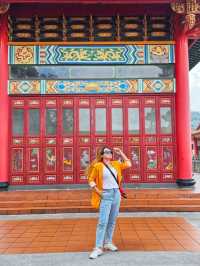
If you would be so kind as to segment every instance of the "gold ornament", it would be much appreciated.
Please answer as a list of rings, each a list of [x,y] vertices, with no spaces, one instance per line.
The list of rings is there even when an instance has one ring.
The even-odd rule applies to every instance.
[[[10,4],[6,3],[0,3],[0,15],[6,13],[8,11]]]
[[[197,2],[197,0],[187,0],[183,1],[178,1],[171,3],[171,7],[174,12],[178,14],[185,14],[185,22],[188,26],[189,29],[192,29],[194,26],[196,22],[196,14],[200,14],[200,3]]]

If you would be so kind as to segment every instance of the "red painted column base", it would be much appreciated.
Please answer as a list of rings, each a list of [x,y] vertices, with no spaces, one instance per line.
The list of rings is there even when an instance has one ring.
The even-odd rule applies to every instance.
[[[177,179],[176,182],[180,187],[191,186],[195,185],[196,182],[195,179],[191,178],[193,179]]]

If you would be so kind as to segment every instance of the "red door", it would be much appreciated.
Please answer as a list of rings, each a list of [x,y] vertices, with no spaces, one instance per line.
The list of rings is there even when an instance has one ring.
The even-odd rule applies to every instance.
[[[174,120],[174,97],[169,95],[164,96],[156,95],[98,95],[88,96],[78,95],[80,96],[44,97],[11,97],[10,142],[10,155],[11,159],[10,168],[10,183],[18,185],[23,184],[54,184],[77,183],[86,183],[85,170],[91,160],[95,158],[96,150],[101,146],[108,145],[112,147],[120,147],[132,159],[132,167],[124,172],[124,178],[126,182],[134,183],[151,182],[155,183],[162,182],[175,182],[175,153],[176,155]]]

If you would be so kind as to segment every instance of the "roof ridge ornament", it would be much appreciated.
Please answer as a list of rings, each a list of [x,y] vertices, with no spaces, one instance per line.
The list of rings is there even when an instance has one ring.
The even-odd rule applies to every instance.
[[[188,27],[189,30],[193,28],[195,26],[196,20],[196,15],[199,14],[200,14],[200,5],[199,1],[195,0],[178,0],[176,1],[171,3],[171,7],[174,12],[178,14],[183,14],[185,17],[185,23]]]
[[[10,6],[10,4],[8,3],[0,2],[0,15],[5,14],[8,10]]]

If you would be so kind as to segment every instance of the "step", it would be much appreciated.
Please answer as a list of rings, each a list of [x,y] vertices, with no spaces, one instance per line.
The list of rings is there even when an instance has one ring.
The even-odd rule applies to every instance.
[[[71,200],[75,199],[75,200],[79,199],[83,200],[84,199],[89,199],[91,194],[91,192],[88,188],[88,190],[69,190],[41,191],[16,191],[0,192],[0,202],[10,200],[10,201],[39,200],[58,200],[62,199],[64,200],[71,199]],[[200,198],[200,193],[196,192],[191,191],[193,190],[173,190],[159,189],[155,190],[145,189],[147,190],[126,189],[127,194],[129,199],[160,199],[164,198],[168,199],[181,198]]]
[[[91,190],[89,189],[44,190],[24,191],[12,191],[0,192],[0,214],[17,214],[40,213],[51,213],[90,212],[97,212],[90,204],[91,196]],[[122,199],[121,206],[121,211],[173,211],[200,211],[200,194],[199,190],[187,189],[137,189],[129,188],[125,190],[128,196],[128,199]]]
[[[19,208],[11,208],[3,209],[5,208],[0,208],[0,215],[29,214],[39,214],[58,213],[75,213],[96,212],[98,211],[90,206],[80,206],[78,207],[53,207],[51,208],[45,207]],[[165,206],[161,205],[148,205],[150,206],[144,205],[137,205],[131,206],[133,205],[128,205],[126,206],[121,206],[120,210],[121,212],[125,212],[152,211],[174,211],[179,212],[183,211],[190,212],[196,212],[200,211],[200,206],[192,205],[178,205],[174,206],[168,205]]]
[[[0,208],[22,208],[39,207],[66,207],[71,206],[75,207],[84,206],[90,206],[90,200],[88,199],[80,201],[81,200],[64,200],[60,199],[62,200],[48,200],[18,201],[10,201],[0,202]],[[186,198],[182,199],[130,199],[122,200],[121,202],[121,206],[125,206],[130,205],[134,206],[137,205],[164,205],[162,206],[171,205],[175,206],[178,205],[191,205],[200,206],[200,198],[192,198],[184,199]]]

